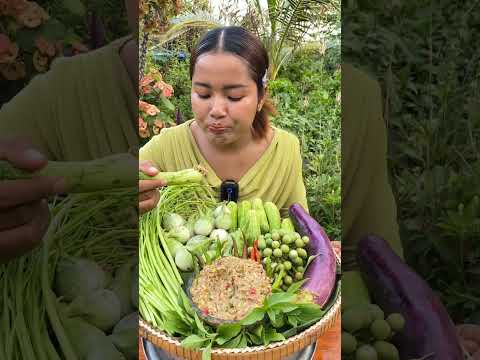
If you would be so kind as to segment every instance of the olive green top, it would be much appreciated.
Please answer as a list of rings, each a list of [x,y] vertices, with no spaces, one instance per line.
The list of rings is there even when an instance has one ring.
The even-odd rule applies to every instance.
[[[342,268],[346,271],[356,268],[356,253],[357,244],[361,237],[367,234],[375,234],[382,237],[389,242],[395,251],[403,258],[403,252],[398,230],[396,206],[392,191],[389,183],[387,167],[387,141],[386,128],[383,118],[381,90],[377,82],[352,66],[344,64],[342,68],[342,210]]]
[[[119,55],[121,48],[129,39],[128,37],[117,40],[102,48],[69,58],[57,58],[47,73],[38,75],[19,93],[0,109],[0,136],[20,135],[29,137],[37,147],[52,160],[85,160],[104,156],[115,153],[124,152],[130,148],[138,147],[138,136],[136,132],[138,117],[138,99],[133,85]]]
[[[274,135],[272,141],[260,158],[239,181],[239,200],[247,200],[259,197],[264,201],[272,201],[280,208],[282,215],[286,216],[289,206],[295,202],[299,203],[308,211],[305,187],[302,174],[302,159],[299,141],[296,136],[284,130],[274,127]],[[162,171],[176,171],[200,165],[207,169],[207,181],[217,192],[219,197],[220,186],[223,179],[219,178],[201,152],[191,131],[190,126],[194,119],[177,126],[164,129],[140,149],[140,160],[151,160]]]

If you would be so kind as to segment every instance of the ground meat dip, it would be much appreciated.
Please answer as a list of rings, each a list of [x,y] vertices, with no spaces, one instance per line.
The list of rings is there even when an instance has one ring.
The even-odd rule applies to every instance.
[[[230,256],[218,259],[211,264],[204,267],[193,282],[192,286],[190,290],[193,301],[204,314],[223,320],[239,320],[243,318],[254,308],[262,305],[263,301],[271,292],[271,280],[266,274],[261,264],[249,259],[244,259]]]

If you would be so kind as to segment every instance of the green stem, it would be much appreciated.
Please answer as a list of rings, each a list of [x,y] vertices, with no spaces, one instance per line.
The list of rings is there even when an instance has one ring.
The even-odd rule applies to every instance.
[[[30,172],[13,167],[8,161],[0,161],[0,180],[32,179],[39,176],[56,177],[62,178],[66,181],[67,192],[76,193],[110,190],[114,188],[138,187],[138,162],[131,154],[119,154],[89,161],[69,162],[61,162],[49,161],[45,167],[38,171],[34,172]]]

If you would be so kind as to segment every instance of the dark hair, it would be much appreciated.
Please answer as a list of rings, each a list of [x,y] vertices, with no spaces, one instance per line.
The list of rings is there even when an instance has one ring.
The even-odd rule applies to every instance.
[[[266,92],[263,82],[263,78],[269,66],[268,54],[261,41],[247,30],[241,27],[235,26],[229,26],[225,27],[220,27],[209,31],[201,38],[192,52],[190,60],[190,79],[192,79],[196,62],[201,55],[211,52],[229,52],[238,56],[244,59],[248,65],[250,76],[256,82],[259,98],[265,95],[266,99],[262,108],[255,116],[252,127],[253,136],[257,138],[263,138],[266,134],[269,124],[269,114],[275,114],[275,108],[265,92]]]

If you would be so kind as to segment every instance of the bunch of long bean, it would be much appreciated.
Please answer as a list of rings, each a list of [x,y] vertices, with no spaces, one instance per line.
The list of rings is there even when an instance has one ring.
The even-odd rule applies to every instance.
[[[182,287],[183,281],[168,247],[166,239],[167,234],[162,227],[162,220],[165,215],[173,212],[188,218],[211,211],[216,204],[213,192],[206,183],[192,183],[181,185],[167,186],[160,191],[160,200],[158,206],[150,212],[143,215],[140,220],[140,314],[148,322],[172,335],[177,334],[190,335],[195,323],[195,314]]]
[[[126,225],[132,214],[124,212],[126,208],[137,203],[137,189],[125,189],[99,193],[74,194],[53,203],[51,207],[52,221],[40,247],[25,255],[0,267],[0,359],[5,360],[29,359],[50,360],[64,359],[75,360],[79,358],[65,330],[60,317],[57,298],[52,289],[58,259],[63,256],[76,256],[90,258],[107,270],[113,270],[137,254],[138,232],[131,225]],[[137,221],[137,212],[133,209],[135,218],[130,221]]]

